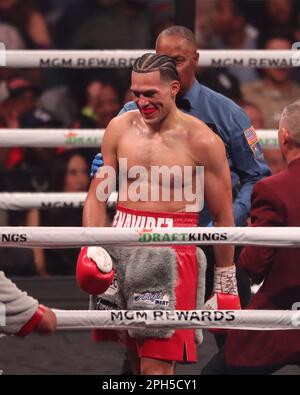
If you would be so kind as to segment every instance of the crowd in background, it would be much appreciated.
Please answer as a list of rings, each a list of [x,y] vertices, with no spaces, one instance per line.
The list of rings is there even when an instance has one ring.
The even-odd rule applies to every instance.
[[[166,27],[175,24],[175,1],[114,0],[0,0],[0,40],[10,49],[154,49],[156,35]],[[104,128],[130,98],[130,69],[22,69],[0,68],[0,128],[89,128],[93,129]],[[246,0],[242,1],[226,0],[196,0],[195,30],[199,49],[290,49],[294,42],[300,41],[300,3],[292,0]],[[282,109],[288,104],[300,98],[300,74],[297,68],[262,69],[248,68],[205,68],[201,67],[197,76],[200,82],[237,102],[247,113],[256,129],[276,129]],[[0,191],[43,192],[54,191],[79,192],[88,190],[90,164],[97,150],[86,149],[76,150],[33,148],[0,148]],[[6,274],[31,275],[74,274],[77,250],[22,250],[0,249],[0,270],[5,267]],[[81,226],[81,209],[51,209],[42,211],[0,212],[0,225],[55,226]],[[278,150],[268,149],[264,153],[273,173],[280,171],[285,165]],[[16,265],[6,264],[13,260],[17,261]]]

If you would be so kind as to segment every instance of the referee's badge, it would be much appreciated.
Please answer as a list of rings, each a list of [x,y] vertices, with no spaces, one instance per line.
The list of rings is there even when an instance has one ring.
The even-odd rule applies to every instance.
[[[246,139],[248,144],[254,155],[255,159],[259,158],[263,153],[260,144],[259,144],[256,132],[253,126],[251,126],[251,127],[245,130],[244,133]]]

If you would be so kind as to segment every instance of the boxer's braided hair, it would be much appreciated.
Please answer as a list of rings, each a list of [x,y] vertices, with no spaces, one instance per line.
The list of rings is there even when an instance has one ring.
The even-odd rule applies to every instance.
[[[171,57],[164,55],[152,53],[146,53],[140,57],[135,60],[133,67],[133,71],[139,73],[147,73],[152,72],[158,70],[162,79],[173,81],[171,80],[179,80],[178,73],[176,69],[176,63]]]

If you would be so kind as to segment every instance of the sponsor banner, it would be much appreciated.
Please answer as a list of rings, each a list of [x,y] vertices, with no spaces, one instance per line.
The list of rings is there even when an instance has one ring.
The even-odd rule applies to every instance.
[[[241,67],[264,68],[285,68],[294,67],[294,59],[293,57],[294,55],[291,50],[290,53],[286,58],[276,57],[263,57],[257,58],[251,57],[243,58],[238,55],[235,57],[220,57],[216,56],[210,59],[210,64],[207,66],[214,67]]]
[[[169,295],[167,294],[163,294],[162,292],[156,291],[157,292],[153,292],[135,293],[133,295],[133,299],[132,301],[133,305],[136,304],[140,305],[142,303],[146,306],[151,306],[151,307],[155,306],[159,307],[160,306],[169,306],[170,301],[169,300]]]
[[[3,147],[12,147],[16,146],[21,147],[57,147],[74,148],[72,147],[81,148],[92,148],[101,146],[104,130],[102,129],[47,129],[47,134],[44,129],[0,129],[0,145]]]
[[[228,240],[228,236],[226,232],[221,233],[219,232],[188,233],[180,233],[172,232],[172,234],[166,233],[161,234],[152,232],[147,230],[141,230],[139,241],[142,243],[152,243],[161,242],[159,243],[168,242],[193,242],[220,241],[224,241]]]
[[[1,242],[3,243],[7,243],[11,244],[16,243],[26,243],[27,241],[27,235],[24,233],[1,233]]]
[[[7,210],[23,210],[35,208],[40,209],[67,208],[83,208],[86,197],[86,192],[67,193],[63,192],[53,193],[21,193],[23,192],[17,193],[0,192],[0,209]],[[107,204],[110,207],[114,206],[117,200],[117,192],[112,192],[108,199]]]
[[[216,227],[177,227],[172,229],[164,228],[145,229],[127,228],[111,228],[103,227],[99,228],[77,227],[0,227],[0,241],[1,247],[9,247],[11,246],[23,248],[77,248],[83,245],[92,246],[111,245],[120,244],[128,246],[138,246],[181,245],[212,245],[217,244],[250,245],[282,247],[300,247],[300,227]]]
[[[104,129],[76,129],[72,130],[66,129],[47,129],[47,133],[40,133],[45,130],[38,129],[0,129],[0,145],[3,147],[13,147],[17,145],[19,147],[70,147],[74,146],[79,147],[95,147],[99,148],[101,145],[104,133]],[[273,144],[272,145],[278,146],[277,137],[277,130],[257,130],[257,135],[262,146]]]
[[[3,51],[6,55],[6,67],[27,67],[32,68],[36,67],[51,68],[128,68],[132,66],[136,58],[147,52],[154,52],[144,49],[139,50],[25,50],[11,50]],[[259,50],[200,50],[199,66],[226,67],[230,66],[243,67],[266,68],[272,67],[275,68],[297,67],[300,63],[297,57],[298,47],[297,45],[290,50],[271,50],[273,51]]]
[[[57,330],[76,329],[90,329],[94,328],[105,329],[127,329],[156,328],[193,329],[214,328],[258,330],[290,330],[300,329],[300,326],[296,327],[294,323],[300,316],[300,311],[276,310],[216,310],[212,311],[204,310],[166,310],[162,311],[156,310],[113,310],[95,311],[91,310],[79,311],[54,310],[58,321]]]
[[[24,210],[34,208],[42,209],[65,208],[83,208],[86,196],[86,193],[18,193],[10,193],[4,192],[0,194],[0,209],[7,210]]]

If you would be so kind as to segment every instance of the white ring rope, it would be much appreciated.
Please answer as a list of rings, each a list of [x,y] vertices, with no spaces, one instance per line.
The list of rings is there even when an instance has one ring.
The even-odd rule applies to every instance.
[[[1,55],[6,57],[4,64],[8,67],[17,67],[32,68],[36,67],[55,68],[116,68],[131,67],[136,58],[147,52],[154,52],[153,50],[145,49],[139,50],[7,50]],[[269,67],[291,67],[300,65],[298,59],[299,55],[296,50],[199,50],[199,66],[218,67],[236,66],[239,67],[258,67],[262,68]]]
[[[49,248],[72,248],[84,246],[105,245],[148,246],[173,245],[208,245],[223,244],[268,246],[279,247],[300,247],[300,227],[197,227],[159,228],[147,229],[98,227],[100,228],[76,227],[0,227],[0,247],[9,247],[30,248],[34,247]]]
[[[77,148],[82,147],[91,148],[96,147],[100,148],[104,133],[104,129],[26,129],[0,129],[0,146],[5,147],[53,147]]]
[[[91,329],[95,328],[124,330],[133,329],[150,328],[198,329],[215,328],[234,329],[257,330],[291,330],[300,329],[300,311],[274,310],[195,310],[155,311],[151,310],[129,311],[125,310],[111,311],[104,311],[86,310],[82,311],[66,310],[54,310],[57,317],[57,330]]]
[[[48,193],[39,193],[23,192],[17,193],[2,192],[0,195],[0,209],[7,210],[25,210],[35,208],[40,209],[63,208],[82,208],[84,204],[87,194],[86,192],[70,193],[59,192],[55,193],[50,192]],[[107,204],[108,207],[114,206],[117,200],[118,192],[112,192],[108,199]]]
[[[100,148],[104,133],[104,129],[24,129],[0,129],[0,147],[55,147],[78,148],[84,147],[89,148],[93,147]],[[262,147],[278,147],[277,136],[277,130],[265,130],[257,130],[257,135],[261,143]]]

